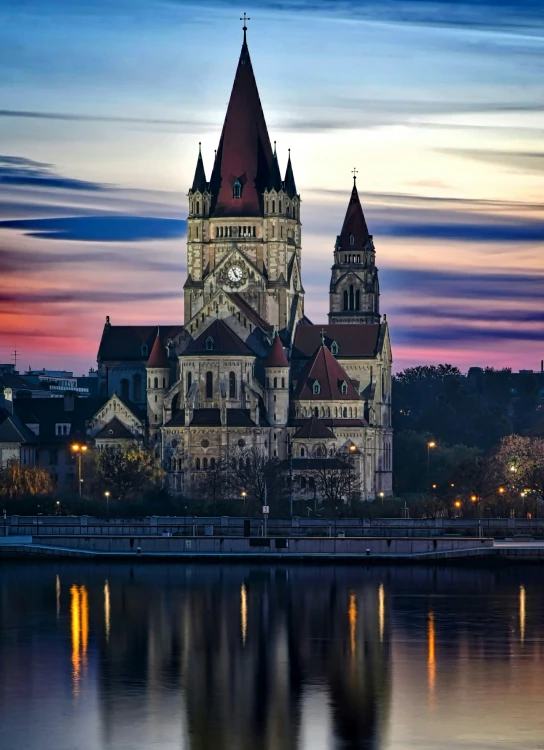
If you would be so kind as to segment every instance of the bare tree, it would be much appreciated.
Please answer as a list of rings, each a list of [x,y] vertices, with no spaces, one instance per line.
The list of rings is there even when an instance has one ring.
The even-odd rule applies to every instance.
[[[324,456],[309,460],[309,466],[305,473],[309,480],[314,479],[317,495],[322,501],[324,506],[336,513],[346,505],[351,513],[351,504],[353,497],[359,495],[361,486],[360,476],[354,464],[352,457],[343,452],[338,452],[329,457]]]

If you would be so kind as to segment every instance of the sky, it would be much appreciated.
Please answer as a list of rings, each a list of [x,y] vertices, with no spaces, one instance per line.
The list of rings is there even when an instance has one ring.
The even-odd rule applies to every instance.
[[[183,285],[185,278],[187,191],[192,181],[200,141],[209,177],[243,39],[239,15],[247,11],[249,48],[271,139],[276,141],[282,169],[290,150],[301,199],[303,278],[306,314],[315,323],[326,322],[334,241],[341,228],[352,185],[351,169],[358,168],[357,183],[380,269],[381,309],[390,324],[395,371],[414,365],[447,362],[461,367],[484,366],[539,369],[544,347],[544,4],[538,0],[391,0],[384,2],[353,0],[257,0],[236,10],[226,1],[192,3],[181,0],[0,0],[0,362],[11,362],[17,349],[19,367],[69,369],[81,375],[94,365],[106,314],[116,324],[177,324],[183,321]]]

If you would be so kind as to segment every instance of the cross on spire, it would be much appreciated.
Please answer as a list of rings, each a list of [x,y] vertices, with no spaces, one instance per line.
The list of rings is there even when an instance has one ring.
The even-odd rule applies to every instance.
[[[244,21],[243,31],[244,33],[244,42],[246,42],[247,22],[247,21],[252,20],[248,17],[247,16],[245,11],[243,17],[240,17],[240,20]]]
[[[356,184],[356,176],[358,173],[358,171],[355,167],[352,171],[354,182],[354,187]]]
[[[325,330],[323,327],[320,332],[321,336],[321,345],[324,346],[325,346]]]

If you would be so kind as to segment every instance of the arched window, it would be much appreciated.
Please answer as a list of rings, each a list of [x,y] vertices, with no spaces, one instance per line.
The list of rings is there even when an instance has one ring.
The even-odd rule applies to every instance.
[[[338,345],[336,341],[333,341],[330,348],[331,353],[336,356],[339,352],[339,348]]]
[[[133,376],[133,397],[134,401],[142,401],[142,375],[138,373]]]
[[[234,181],[233,188],[233,196],[236,200],[237,199],[241,198],[241,189],[242,187],[240,182],[238,179]]]
[[[319,418],[319,411],[318,407],[315,407],[314,410],[314,416],[317,418]]]
[[[312,477],[310,477],[309,480],[309,486],[310,490],[314,490],[315,491],[316,484],[315,483],[315,479]]]
[[[210,335],[206,340],[206,351],[213,351],[214,347],[214,341],[212,337]]]
[[[279,204],[279,212],[281,215],[282,211],[282,203],[280,199]]]
[[[141,346],[141,354],[143,357],[147,357],[149,352],[148,346],[147,343],[143,343]]]
[[[282,377],[281,382],[281,387],[284,388],[285,388],[285,379],[286,378]]]
[[[200,204],[198,200],[196,203],[196,213],[199,214],[200,212]],[[197,232],[197,236],[198,238],[198,234]]]
[[[210,460],[210,468],[211,470],[215,470],[216,466],[216,462],[215,458],[212,457]]]
[[[300,449],[300,455],[301,457],[305,457],[305,449],[306,448],[302,447]]]
[[[343,418],[347,418],[347,407],[344,407],[343,412]]]
[[[208,468],[208,460],[205,456],[205,458],[203,458],[203,470],[207,470]]]
[[[274,377],[273,383],[273,387],[276,388],[277,388],[277,385],[278,381],[277,377]]]
[[[344,310],[348,310],[348,291],[346,290],[344,290],[343,295],[343,308]]]
[[[320,394],[321,388],[320,384],[318,380],[315,380],[313,384],[312,390],[314,395],[316,395]]]
[[[340,390],[341,390],[342,395],[346,395],[347,393],[347,385],[346,381],[342,381]]]
[[[196,470],[200,470],[201,466],[200,458],[196,458],[195,462],[195,466]]]
[[[349,292],[349,309],[352,310],[354,309],[354,289],[353,285],[350,285]]]
[[[166,387],[166,380],[164,377],[162,380],[162,386],[164,390]]]
[[[192,372],[189,371],[187,374],[187,393],[190,389],[192,384]]]
[[[272,200],[272,213],[275,213],[275,200]]]
[[[236,376],[235,374],[232,370],[229,374],[229,398],[234,399],[236,398]]]
[[[206,374],[206,398],[210,399],[213,398],[213,374],[210,370]]]
[[[124,400],[129,398],[129,380],[124,378],[123,377],[120,384],[121,396]]]
[[[355,296],[355,309],[358,310],[360,309],[360,292],[361,291],[357,290]]]
[[[154,381],[154,388],[157,389],[158,389],[158,379],[159,378],[155,377],[153,383]]]
[[[353,234],[350,234],[349,240],[350,246],[354,246],[355,240],[355,239]]]

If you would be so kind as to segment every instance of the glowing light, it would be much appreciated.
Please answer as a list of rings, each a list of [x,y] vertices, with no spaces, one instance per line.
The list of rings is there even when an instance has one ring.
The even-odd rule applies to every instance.
[[[379,632],[380,642],[383,642],[385,619],[385,612],[384,589],[383,584],[380,584],[378,592],[378,606],[379,628]]]
[[[357,611],[356,596],[354,592],[350,592],[349,597],[348,615],[350,632],[350,649],[351,655],[355,655],[356,645],[356,638],[357,616]]]
[[[522,645],[524,642],[525,634],[526,612],[526,594],[524,586],[520,586],[519,606],[520,628],[520,641]]]
[[[429,448],[433,448],[436,447],[436,443],[435,441],[431,441],[427,443]]]
[[[104,587],[104,617],[105,629],[106,641],[109,642],[110,630],[110,594],[109,583],[106,579]]]
[[[428,616],[428,686],[430,695],[434,694],[436,678],[435,642],[436,633],[435,632],[434,613],[431,611]]]
[[[86,665],[87,661],[88,638],[89,632],[89,617],[88,594],[84,586],[78,587],[73,584],[70,590],[71,598],[71,627],[72,649],[72,665],[73,687],[74,697],[78,697],[82,672],[82,667]]]
[[[247,592],[245,584],[242,584],[240,594],[240,606],[241,624],[241,628],[242,640],[244,646],[246,642],[247,632],[247,617],[248,613],[247,598]]]

